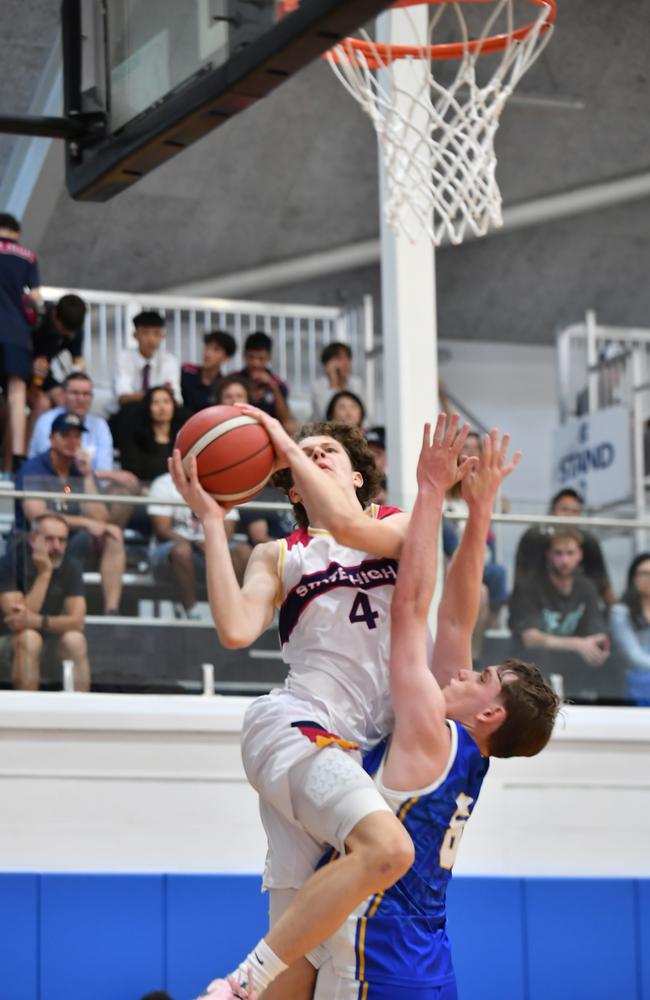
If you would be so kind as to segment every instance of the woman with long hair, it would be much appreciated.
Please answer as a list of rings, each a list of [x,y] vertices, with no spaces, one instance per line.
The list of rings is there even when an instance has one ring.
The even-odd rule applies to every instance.
[[[632,562],[628,570],[627,585],[620,601],[612,606],[610,613],[610,626],[612,637],[622,660],[625,671],[625,695],[637,704],[650,705],[650,552],[641,552]]]
[[[149,483],[158,476],[167,472],[167,460],[172,454],[175,437],[184,419],[184,413],[178,408],[171,390],[166,386],[156,386],[148,390],[142,401],[138,411],[136,424],[131,434],[127,435],[121,453],[121,461],[122,467],[134,473],[141,482]]]

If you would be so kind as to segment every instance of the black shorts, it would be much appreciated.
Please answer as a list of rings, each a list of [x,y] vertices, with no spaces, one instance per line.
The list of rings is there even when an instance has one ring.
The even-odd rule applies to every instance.
[[[31,382],[32,374],[32,352],[31,348],[10,344],[0,344],[0,379],[5,387],[10,377],[16,377],[27,383]]]
[[[99,561],[101,554],[101,546],[99,540],[85,529],[81,528],[72,530],[66,548],[67,554],[73,557],[81,562],[85,569],[95,569]]]

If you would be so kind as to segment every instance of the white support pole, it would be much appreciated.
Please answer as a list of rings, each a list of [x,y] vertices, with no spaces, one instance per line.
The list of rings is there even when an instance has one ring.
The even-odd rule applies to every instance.
[[[587,310],[585,322],[587,334],[587,359],[588,381],[588,410],[589,414],[593,414],[599,408],[599,384],[601,376],[597,368],[598,361],[596,313],[592,310]]]
[[[416,492],[415,473],[424,421],[435,419],[438,404],[437,351],[434,251],[430,238],[421,233],[412,244],[404,234],[397,235],[387,226],[381,206],[381,258],[384,341],[383,364],[387,437],[388,485],[391,502],[408,509],[412,507]],[[428,7],[424,5],[404,10],[390,10],[379,19],[377,35],[380,42],[414,44],[413,26],[417,29],[420,41],[424,42],[427,33]],[[418,66],[406,61],[391,68],[401,87],[408,87]],[[383,199],[385,184],[384,170],[380,157],[380,191]],[[423,63],[422,73],[429,70]]]

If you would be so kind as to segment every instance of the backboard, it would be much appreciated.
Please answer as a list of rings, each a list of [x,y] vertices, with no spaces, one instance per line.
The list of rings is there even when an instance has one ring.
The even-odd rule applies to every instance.
[[[280,14],[286,4],[270,0],[62,0],[65,116],[85,123],[85,133],[67,142],[66,168],[68,191],[75,198],[105,202],[158,166],[265,95],[347,35],[391,5],[387,0],[303,0],[291,13]]]

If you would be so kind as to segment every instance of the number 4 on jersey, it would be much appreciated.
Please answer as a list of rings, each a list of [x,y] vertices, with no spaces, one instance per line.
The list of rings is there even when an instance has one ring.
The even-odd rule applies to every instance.
[[[350,612],[349,621],[352,623],[364,622],[370,630],[377,628],[376,620],[379,616],[378,611],[373,611],[368,596],[363,592],[359,592],[355,598]]]

